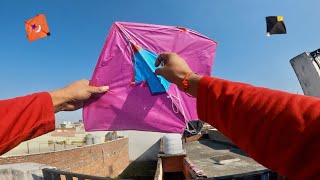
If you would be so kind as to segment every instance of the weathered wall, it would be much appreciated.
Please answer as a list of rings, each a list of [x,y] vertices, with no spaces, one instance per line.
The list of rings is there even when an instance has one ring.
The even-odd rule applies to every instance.
[[[18,163],[16,164],[10,164],[0,165],[0,179],[3,180],[43,180],[43,176],[42,169],[47,168],[51,169],[52,167],[46,165],[35,163]]]
[[[157,161],[158,157],[158,154],[160,145],[158,141],[163,137],[164,133],[151,132],[137,131],[117,131],[118,135],[124,136],[129,138],[129,155],[130,161]]]
[[[22,163],[27,162],[32,162],[44,164],[55,167],[62,170],[78,173],[99,176],[105,176],[110,177],[117,176],[129,165],[128,142],[127,138],[117,140],[95,145],[87,146],[80,148],[73,149],[69,150],[44,153],[31,155],[19,156],[15,156],[4,158],[0,158],[0,164]]]

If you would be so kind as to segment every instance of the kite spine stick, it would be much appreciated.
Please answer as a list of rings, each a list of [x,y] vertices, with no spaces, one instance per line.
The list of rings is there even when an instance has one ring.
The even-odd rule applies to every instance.
[[[217,42],[210,38],[201,34],[194,30],[190,29],[189,28],[189,32],[193,33],[193,34],[198,36],[202,38],[204,38],[208,40],[213,41],[216,45],[217,43]]]
[[[131,37],[127,32],[122,26],[121,24],[117,23],[114,24],[119,28],[119,31],[123,34],[125,39],[130,43],[129,46],[131,50],[133,55],[132,59],[134,59],[134,51],[131,45],[131,44],[136,45],[136,44],[132,39]],[[135,83],[135,73],[134,69],[135,63],[133,60],[133,71],[132,78],[130,84],[132,87]]]
[[[129,46],[132,52],[132,62],[133,60],[132,64],[133,62],[132,71],[133,72],[131,82],[130,81],[131,86],[135,85],[135,72],[136,74],[135,69],[136,62],[134,60],[134,50],[130,44]]]
[[[131,37],[127,32],[120,24],[116,23],[116,24],[119,29],[122,34],[123,32],[123,34],[125,38],[129,43],[136,44],[132,39]]]

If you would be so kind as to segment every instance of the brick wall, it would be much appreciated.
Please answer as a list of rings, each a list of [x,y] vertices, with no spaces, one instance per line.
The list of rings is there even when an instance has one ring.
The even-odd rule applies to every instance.
[[[78,173],[91,175],[100,176],[112,177],[117,176],[129,165],[128,142],[128,138],[124,138],[96,145],[87,146],[80,148],[73,149],[69,150],[37,154],[32,155],[16,156],[4,158],[0,158],[0,164],[8,164],[15,163],[32,162],[44,164],[55,167],[62,170]]]

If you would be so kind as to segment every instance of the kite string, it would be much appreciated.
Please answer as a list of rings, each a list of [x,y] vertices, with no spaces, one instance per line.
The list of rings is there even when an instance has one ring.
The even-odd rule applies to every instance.
[[[173,97],[177,99],[179,99],[173,95],[169,95],[170,100],[171,98],[172,104],[172,108],[175,113],[179,113],[179,109],[174,102],[172,98]]]
[[[173,95],[169,95],[170,98],[172,102],[172,107],[174,112],[177,113],[179,112],[179,108],[177,106],[174,102],[173,98],[175,98],[179,103],[181,110],[180,110],[182,115],[183,115],[185,123],[186,123],[186,129],[189,130],[189,128],[187,118],[185,114],[184,108],[180,99],[179,92],[175,89],[177,93],[177,96]],[[174,106],[176,107],[177,111],[175,110]]]
[[[179,100],[180,108],[181,106],[182,114],[183,114],[186,125],[186,129],[189,130],[188,122],[185,114],[184,108],[180,99],[179,94],[177,91],[178,90],[176,90]]]

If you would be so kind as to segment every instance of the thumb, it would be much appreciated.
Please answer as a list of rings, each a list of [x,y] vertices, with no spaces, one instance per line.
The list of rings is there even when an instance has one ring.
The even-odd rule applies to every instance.
[[[109,86],[101,86],[99,87],[89,86],[89,92],[92,93],[103,93],[108,91],[109,90]]]
[[[158,75],[159,75],[163,76],[164,72],[164,67],[159,67],[161,68],[157,68],[155,71],[155,74]]]

